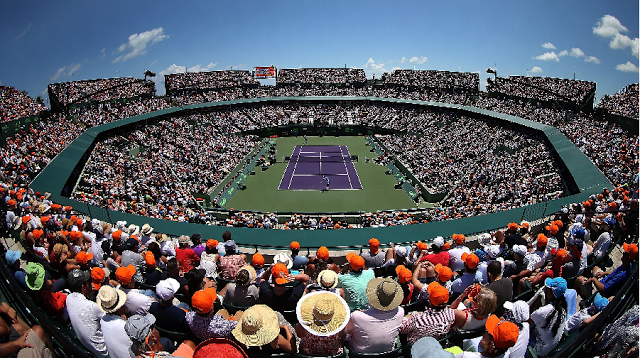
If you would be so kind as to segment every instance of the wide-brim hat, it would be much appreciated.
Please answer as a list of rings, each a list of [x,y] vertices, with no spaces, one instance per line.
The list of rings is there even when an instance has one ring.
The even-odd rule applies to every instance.
[[[256,279],[257,274],[253,266],[249,265],[244,265],[246,266],[242,266],[238,271],[239,272],[243,270],[244,270],[248,271],[249,275],[250,276],[248,281],[245,284],[245,286],[247,286],[254,282]]]
[[[338,284],[339,282],[338,275],[336,272],[332,270],[327,269],[322,271],[318,274],[317,281],[320,286],[324,288],[329,289],[335,288]],[[329,283],[327,282],[332,282],[332,284],[328,286],[324,283]]]
[[[390,278],[383,278],[375,278],[369,281],[366,288],[366,294],[370,304],[375,308],[382,311],[389,311],[394,309],[400,305],[404,298],[404,293],[401,286],[397,282]]]
[[[315,336],[331,336],[343,330],[349,322],[350,310],[346,301],[339,296],[333,293],[324,291],[315,291],[302,297],[297,303],[296,312],[299,321],[302,327]]]
[[[248,309],[243,313],[241,321],[235,327],[232,332],[237,341],[248,347],[257,346],[262,346],[268,344],[278,337],[280,330],[277,315],[271,308],[263,304],[256,304]]]
[[[153,231],[153,227],[152,227],[147,223],[146,223],[142,226],[141,233],[144,235],[150,235]]]
[[[116,312],[119,309],[126,303],[127,295],[124,291],[117,289],[107,285],[103,285],[99,290],[96,298],[96,302],[100,310],[108,314]]]
[[[28,288],[34,291],[37,291],[41,289],[43,285],[45,277],[45,271],[44,266],[38,263],[31,262],[26,265],[25,269],[26,275],[26,284]]]
[[[285,253],[277,253],[273,258],[273,262],[276,263],[280,262],[286,265],[287,269],[291,270],[291,269],[293,265],[293,260],[289,254]]]

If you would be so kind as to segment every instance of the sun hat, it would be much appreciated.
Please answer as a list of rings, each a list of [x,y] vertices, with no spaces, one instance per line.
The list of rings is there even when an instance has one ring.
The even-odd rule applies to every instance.
[[[242,348],[238,344],[230,340],[223,338],[210,338],[198,344],[193,354],[193,358],[207,358],[211,357],[222,358],[249,358]]]
[[[330,336],[342,331],[349,321],[350,310],[346,301],[339,296],[333,293],[324,291],[315,291],[311,293],[303,296],[298,302],[296,308],[296,313],[301,326],[310,333],[316,336]]]
[[[105,270],[99,267],[93,267],[90,274],[94,290],[99,290],[106,275]]]
[[[321,259],[324,260],[328,260],[329,258],[329,252],[327,247],[323,246],[317,250],[316,256]]]
[[[236,252],[237,250],[237,246],[234,240],[228,240],[224,242],[225,253],[228,254],[232,254]]]
[[[126,302],[127,296],[125,292],[119,289],[114,288],[108,285],[103,285],[99,290],[96,299],[99,309],[106,313],[114,313],[123,306]]]
[[[206,241],[206,247],[209,249],[214,249],[218,245],[218,241],[214,239],[210,239]]]
[[[438,341],[432,337],[428,336],[420,339],[413,344],[411,348],[411,358],[453,358],[455,357],[453,353],[444,350]]]
[[[20,259],[21,256],[21,252],[20,251],[8,250],[7,251],[5,254],[5,259],[9,265],[13,265],[16,261]]]
[[[437,264],[435,267],[435,270],[438,275],[439,280],[442,282],[446,282],[450,280],[452,278],[453,274],[452,270],[448,267],[441,264]]]
[[[239,273],[244,270],[248,272],[249,276],[249,278],[245,284],[244,286],[248,286],[249,285],[255,281],[257,275],[255,270],[253,266],[249,265],[244,265],[246,266],[242,266],[238,271],[238,273]]]
[[[466,239],[465,235],[461,234],[454,234],[453,233],[452,238],[457,244],[461,245],[465,243]]]
[[[338,284],[338,275],[335,271],[331,270],[325,269],[318,274],[317,279],[318,284],[322,287],[328,289],[335,288]]]
[[[64,244],[60,243],[58,243],[54,245],[53,254],[57,259],[58,262],[61,263],[67,259],[68,255],[68,246]]]
[[[364,258],[358,255],[354,255],[349,259],[349,263],[352,269],[356,271],[361,270],[364,268],[365,264]]]
[[[406,268],[402,268],[397,274],[398,278],[398,280],[401,284],[405,283],[410,282],[412,278],[412,271]]]
[[[212,288],[205,288],[194,293],[191,300],[192,306],[195,312],[202,314],[208,314],[213,309],[215,300],[216,300],[217,296],[216,290]]]
[[[479,263],[479,259],[477,255],[473,254],[469,254],[465,252],[465,253],[462,254],[461,258],[467,266],[471,269],[476,269]]]
[[[43,266],[39,263],[34,262],[30,262],[25,266],[26,278],[26,284],[28,288],[34,291],[40,290],[43,286],[45,275],[45,270]]]
[[[293,265],[293,261],[289,254],[284,252],[283,252],[276,254],[273,258],[273,262],[276,263],[281,263],[283,264],[290,270]]]
[[[167,278],[167,279],[159,281],[155,289],[157,297],[162,301],[167,301],[173,298],[173,297],[180,287],[180,283],[176,279],[172,278]]]
[[[115,273],[116,277],[116,280],[120,282],[121,284],[126,285],[130,283],[132,278],[136,272],[136,268],[131,264],[127,266],[122,266],[116,269]]]
[[[529,320],[530,316],[530,307],[525,301],[519,300],[515,302],[508,301],[504,302],[503,307],[510,312],[510,314],[513,319],[514,323],[520,324]]]
[[[252,256],[252,259],[251,264],[254,266],[260,266],[260,267],[264,266],[265,262],[265,260],[262,254],[258,253],[254,253]]]
[[[300,250],[300,243],[296,241],[292,241],[290,244],[290,250]]]
[[[485,324],[488,333],[493,337],[493,341],[496,348],[504,350],[514,346],[518,339],[519,334],[519,330],[515,323],[507,321],[502,321],[495,315],[491,315],[487,320]]]
[[[395,251],[398,256],[403,257],[407,257],[409,253],[409,247],[403,246],[395,246]]]
[[[434,238],[432,244],[439,248],[442,248],[445,242],[444,238],[441,236],[437,236],[439,237]]]
[[[440,306],[447,303],[449,299],[449,293],[447,289],[443,286],[436,282],[433,282],[428,285],[427,290],[431,304],[435,306]]]
[[[279,285],[283,285],[289,282],[287,278],[288,273],[289,275],[289,271],[288,269],[284,264],[280,263],[277,263],[272,266],[271,267],[271,272],[274,282]]]
[[[147,223],[145,223],[142,227],[141,232],[143,235],[148,236],[153,232],[153,227],[152,227]]]
[[[636,244],[631,244],[623,243],[623,249],[629,256],[632,260],[638,257],[638,245]]]
[[[263,304],[256,304],[244,311],[243,315],[240,321],[233,330],[232,333],[236,340],[248,347],[265,345],[271,342],[278,337],[280,330],[277,315],[271,308]]]
[[[562,297],[567,289],[567,282],[564,278],[558,277],[556,278],[546,278],[545,281],[545,287],[549,288],[552,290],[555,297],[558,298]]]
[[[487,233],[482,233],[484,234],[479,235],[477,239],[478,243],[482,246],[486,246],[490,244],[492,240],[491,234]]]
[[[144,342],[149,335],[151,333],[156,322],[156,317],[152,314],[140,315],[136,314],[128,318],[126,321],[124,328],[127,334],[133,341],[138,342]]]
[[[382,311],[390,311],[398,307],[404,298],[404,294],[400,285],[390,278],[377,277],[369,281],[366,288],[366,294],[371,306]]]
[[[527,247],[523,245],[514,245],[512,249],[514,253],[516,253],[521,256],[524,257],[527,253]]]
[[[488,257],[492,259],[493,259],[497,258],[500,254],[500,246],[498,245],[487,245],[489,246],[485,247],[485,252],[486,252]]]

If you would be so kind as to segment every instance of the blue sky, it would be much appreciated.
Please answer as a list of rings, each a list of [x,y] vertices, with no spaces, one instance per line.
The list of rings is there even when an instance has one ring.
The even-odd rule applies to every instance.
[[[0,16],[0,45],[2,49],[0,83],[29,91],[30,96],[46,95],[47,83],[127,76],[141,77],[147,68],[158,74],[158,93],[165,93],[160,74],[190,71],[236,69],[250,69],[256,66],[274,65],[281,68],[314,67],[364,67],[368,78],[398,68],[480,72],[482,83],[487,76],[485,69],[496,66],[499,76],[528,75],[574,78],[597,82],[597,99],[606,93],[613,94],[628,84],[638,82],[639,1],[395,1],[218,1],[183,1],[179,2],[134,0],[120,1],[25,1],[4,2]]]

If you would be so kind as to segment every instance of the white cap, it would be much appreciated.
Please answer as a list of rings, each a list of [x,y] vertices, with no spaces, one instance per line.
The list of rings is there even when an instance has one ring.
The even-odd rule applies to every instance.
[[[477,240],[480,245],[483,246],[489,245],[491,243],[492,239],[491,235],[488,233],[484,233],[480,235],[479,235]]]
[[[444,238],[441,236],[439,236],[435,238],[434,237],[433,244],[436,246],[440,248],[442,248],[445,242]]]
[[[500,252],[500,246],[496,245],[487,245],[489,246],[485,248],[485,251],[490,258],[493,259],[494,259],[499,256]]]
[[[520,323],[528,321],[530,317],[530,310],[529,306],[525,301],[520,300],[515,302],[506,301],[503,306],[506,309],[512,312],[515,322],[516,323]]]
[[[527,247],[523,245],[514,245],[513,248],[514,253],[516,253],[523,257],[527,254]]]
[[[161,301],[167,301],[171,299],[175,294],[179,290],[180,286],[179,282],[175,279],[169,278],[159,282],[156,286],[156,294]]]

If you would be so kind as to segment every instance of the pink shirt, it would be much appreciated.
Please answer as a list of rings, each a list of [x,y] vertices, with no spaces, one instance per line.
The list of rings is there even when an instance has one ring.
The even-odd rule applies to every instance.
[[[351,314],[350,321],[346,328],[349,350],[360,353],[381,353],[393,350],[396,342],[404,314],[404,309],[401,307],[387,312],[381,311],[371,307],[365,311],[356,311]]]

